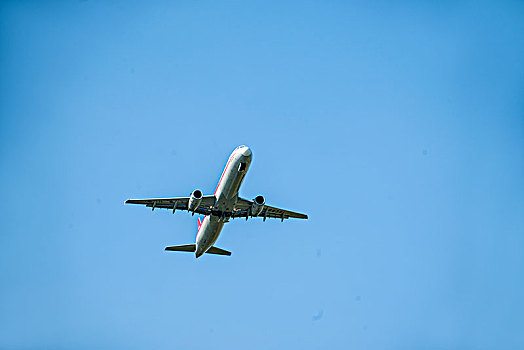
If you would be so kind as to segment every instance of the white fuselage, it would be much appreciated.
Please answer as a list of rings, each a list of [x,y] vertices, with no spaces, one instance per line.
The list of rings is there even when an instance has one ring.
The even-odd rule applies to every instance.
[[[230,218],[222,213],[232,213],[237,201],[239,189],[250,165],[252,157],[252,151],[246,146],[239,146],[231,155],[220,179],[214,195],[215,197],[215,204],[213,207],[212,214],[205,217],[198,231],[196,238],[196,249],[195,253],[197,258],[206,252],[217,241],[224,224]]]

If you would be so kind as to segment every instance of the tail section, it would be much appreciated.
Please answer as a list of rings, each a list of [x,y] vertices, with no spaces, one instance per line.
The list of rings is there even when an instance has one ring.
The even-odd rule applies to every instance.
[[[176,251],[191,252],[195,252],[196,250],[196,245],[194,244],[190,244],[186,245],[169,246],[164,249],[167,251]],[[212,254],[221,255],[225,255],[230,256],[231,252],[213,246],[205,253]]]
[[[199,231],[201,226],[203,222],[204,221],[199,218],[201,217],[198,217],[197,220],[197,232]]]

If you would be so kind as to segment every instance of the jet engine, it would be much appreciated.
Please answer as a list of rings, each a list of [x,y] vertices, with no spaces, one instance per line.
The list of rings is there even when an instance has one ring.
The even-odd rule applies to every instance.
[[[201,190],[195,189],[191,194],[188,204],[188,211],[190,211],[194,212],[198,207],[203,197],[203,194]]]
[[[251,215],[253,216],[257,216],[261,213],[264,208],[265,202],[265,198],[261,195],[260,195],[256,197],[255,198],[251,207]]]

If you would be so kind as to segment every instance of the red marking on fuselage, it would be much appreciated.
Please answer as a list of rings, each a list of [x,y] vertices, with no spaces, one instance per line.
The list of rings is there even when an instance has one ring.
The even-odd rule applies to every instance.
[[[234,157],[231,155],[225,168],[220,179],[214,194],[216,195],[217,191],[224,176],[230,163],[232,158]]]

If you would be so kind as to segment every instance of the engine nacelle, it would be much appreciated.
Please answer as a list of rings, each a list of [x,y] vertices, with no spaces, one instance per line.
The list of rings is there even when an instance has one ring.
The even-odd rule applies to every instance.
[[[265,198],[261,195],[257,196],[256,196],[251,207],[251,215],[253,216],[257,216],[261,213],[264,208],[265,204]]]
[[[201,190],[195,189],[191,194],[188,204],[188,210],[194,212],[198,207],[203,197],[203,194]]]

